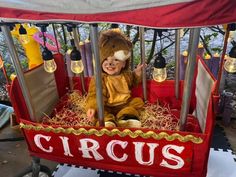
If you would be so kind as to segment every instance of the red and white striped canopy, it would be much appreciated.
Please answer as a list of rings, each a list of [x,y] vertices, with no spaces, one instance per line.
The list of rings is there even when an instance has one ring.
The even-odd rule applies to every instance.
[[[44,1],[40,0],[0,0],[0,19],[5,22],[20,21],[55,21],[59,22],[66,21],[86,22],[88,23],[101,22],[120,23],[129,24],[152,27],[163,28],[195,27],[196,27],[222,24],[236,22],[236,0],[145,0],[97,0],[48,0]]]

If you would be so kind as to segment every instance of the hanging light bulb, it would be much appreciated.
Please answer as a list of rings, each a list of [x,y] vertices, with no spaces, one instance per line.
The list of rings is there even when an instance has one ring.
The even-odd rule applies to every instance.
[[[83,72],[84,68],[81,58],[81,55],[79,51],[76,47],[75,44],[73,29],[77,28],[75,24],[67,24],[67,29],[70,35],[69,36],[70,41],[71,45],[73,48],[71,52],[69,51],[67,51],[68,55],[70,52],[71,64],[71,71],[76,74],[78,74],[82,72]]]
[[[226,60],[224,66],[225,70],[230,73],[236,73],[236,46],[235,46],[230,50],[229,55]]]
[[[19,32],[19,37],[20,41],[22,44],[26,44],[30,42],[30,40],[27,34],[27,32],[25,28],[22,26],[24,25],[20,25]]]
[[[76,75],[77,74],[81,73],[84,69],[84,67],[82,61],[80,52],[77,50],[75,46],[74,45],[73,49],[70,54],[71,62],[71,67],[72,73],[73,71]]]
[[[52,52],[50,51],[45,47],[42,53],[42,55],[44,62],[44,67],[45,71],[49,73],[53,73],[57,68],[57,66],[54,60]]]
[[[164,82],[162,81],[166,80],[167,76],[166,65],[165,59],[160,52],[159,54],[155,60],[154,63],[153,78],[155,81],[160,82]]]

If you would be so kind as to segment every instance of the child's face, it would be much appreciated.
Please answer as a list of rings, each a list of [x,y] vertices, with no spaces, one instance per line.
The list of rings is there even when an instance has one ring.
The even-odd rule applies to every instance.
[[[113,56],[111,57],[109,57],[103,61],[102,66],[103,71],[107,73],[109,75],[119,75],[122,69],[125,67],[126,61],[122,61],[117,59]]]

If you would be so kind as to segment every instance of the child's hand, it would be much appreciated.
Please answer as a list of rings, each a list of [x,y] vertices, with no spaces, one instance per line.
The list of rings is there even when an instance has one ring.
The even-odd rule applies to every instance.
[[[136,68],[137,69],[134,69],[135,74],[140,77],[142,73],[142,68],[147,66],[145,65],[147,64],[138,64]]]
[[[95,113],[95,109],[88,109],[87,114],[88,119],[89,119],[91,122],[94,117]]]

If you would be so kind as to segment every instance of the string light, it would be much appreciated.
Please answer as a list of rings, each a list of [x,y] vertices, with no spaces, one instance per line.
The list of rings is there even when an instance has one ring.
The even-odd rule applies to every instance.
[[[167,76],[166,65],[165,59],[160,52],[159,54],[156,58],[154,62],[153,77],[154,80],[158,82],[164,82],[162,81],[166,80]]]
[[[236,46],[235,46],[230,50],[229,55],[226,60],[224,66],[225,70],[230,73],[236,73]]]
[[[73,32],[73,28],[74,28],[77,26],[73,24],[68,24],[67,27],[67,29],[70,35],[69,38],[70,36],[70,41],[71,45],[73,48],[70,54],[71,64],[71,71],[76,74],[79,74],[83,72],[84,68],[83,63],[81,58],[81,54],[79,50],[77,49],[75,45],[75,41],[72,33]]]
[[[80,51],[79,53],[79,49],[78,51],[77,49],[74,45],[73,49],[70,54],[71,62],[71,68],[72,72],[76,73],[74,74],[78,74],[82,72],[83,72],[84,68],[82,61]]]
[[[57,66],[53,57],[53,55],[51,51],[50,51],[45,47],[42,53],[42,55],[44,62],[44,67],[45,71],[49,73],[53,73],[57,68]]]
[[[47,24],[38,24],[37,27],[38,25],[41,29],[42,35],[43,33],[44,49],[42,53],[42,57],[44,61],[44,70],[49,73],[53,73],[57,68],[57,66],[54,59],[52,52],[46,47],[46,36],[45,38],[46,27],[49,25]]]
[[[161,48],[159,53],[157,57],[155,58],[153,72],[153,79],[157,82],[162,82],[167,79],[166,63],[165,59],[162,55],[161,50],[162,52],[163,47],[161,39],[162,33],[164,31],[168,31],[165,29],[157,29],[158,35],[160,39],[160,44]]]

